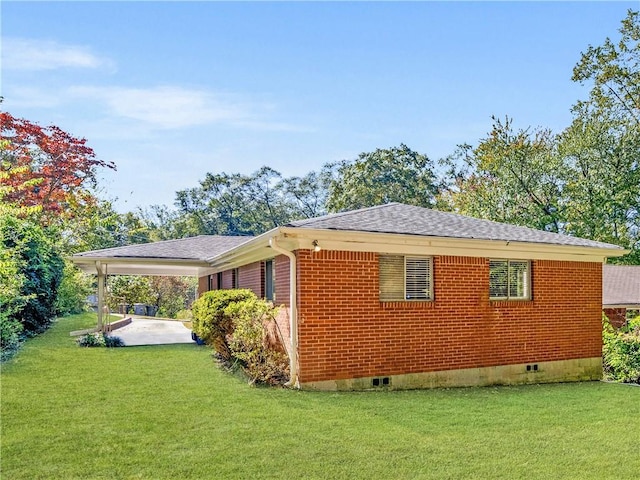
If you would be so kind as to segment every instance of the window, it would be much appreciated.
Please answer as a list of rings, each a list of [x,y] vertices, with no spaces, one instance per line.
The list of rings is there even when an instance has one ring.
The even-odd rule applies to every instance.
[[[231,274],[232,272],[232,288],[235,289],[239,288],[239,269],[237,268],[233,268]]]
[[[222,272],[219,272],[216,274],[217,278],[217,289],[219,290],[223,289],[223,276]]]
[[[380,286],[379,297],[380,301],[427,300],[433,300],[432,279],[432,259],[428,257],[413,257],[382,255],[379,258],[379,282]]]
[[[525,260],[490,260],[490,276],[489,280],[490,286],[490,299],[507,300],[521,300],[530,298],[530,262]]]
[[[210,291],[214,289],[213,286],[213,275],[209,275],[208,277],[208,281],[207,290]]]
[[[273,260],[266,260],[265,263],[265,267],[264,271],[265,277],[264,281],[265,291],[265,295],[264,295],[267,300],[275,301],[275,287],[274,289],[275,281],[275,273],[274,264]]]

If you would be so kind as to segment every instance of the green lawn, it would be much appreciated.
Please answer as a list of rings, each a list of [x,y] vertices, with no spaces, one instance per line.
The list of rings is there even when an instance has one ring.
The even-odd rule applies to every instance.
[[[193,345],[92,349],[77,348],[67,332],[95,324],[95,317],[86,315],[63,318],[48,332],[28,342],[14,359],[1,368],[1,479],[74,479],[79,478],[130,479],[258,479],[262,478],[393,479],[427,478],[442,479],[480,478],[529,479],[638,479],[640,474],[640,387],[600,383],[368,393],[318,393],[249,387],[239,379],[221,372],[212,361],[208,348]]]

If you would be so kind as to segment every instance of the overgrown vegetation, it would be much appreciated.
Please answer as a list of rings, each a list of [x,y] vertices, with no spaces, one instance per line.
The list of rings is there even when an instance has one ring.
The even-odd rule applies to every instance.
[[[277,384],[284,384],[288,379],[288,357],[284,350],[278,334],[275,319],[278,309],[268,302],[257,298],[253,298],[245,301],[230,304],[225,310],[225,314],[233,319],[233,331],[229,338],[229,346],[232,357],[240,362],[252,383]]]
[[[628,383],[635,383],[640,384],[640,315],[626,322],[627,324],[618,329],[612,326],[606,317],[607,316],[603,316],[603,365],[605,378],[612,380]]]
[[[64,263],[58,251],[42,227],[29,220],[20,218],[8,212],[0,212],[0,298],[0,321],[1,357],[4,361],[11,356],[19,346],[21,335],[31,336],[44,331],[51,323],[55,315],[58,288],[62,279]]]
[[[244,289],[235,290],[215,290],[204,293],[193,305],[192,329],[197,336],[213,347],[220,359],[228,365],[239,363],[247,374],[251,382],[272,384],[283,383],[288,377],[287,357],[277,336],[272,330],[277,328],[274,320],[278,310],[268,302],[257,298],[252,291]]]

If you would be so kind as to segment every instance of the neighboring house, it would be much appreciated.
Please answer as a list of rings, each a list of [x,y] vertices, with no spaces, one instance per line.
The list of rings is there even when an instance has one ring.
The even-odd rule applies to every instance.
[[[248,288],[284,307],[279,323],[290,357],[292,383],[308,389],[365,389],[379,387],[406,388],[550,382],[600,379],[602,372],[601,347],[602,267],[607,257],[621,256],[628,252],[619,246],[400,204],[391,204],[289,223],[255,238],[201,237],[78,254],[72,260],[89,272],[107,268],[109,273],[148,273],[164,271],[169,264],[199,277],[199,292],[220,288]],[[202,248],[188,256],[192,242]]]
[[[627,317],[627,312],[630,310],[635,311],[640,310],[640,266],[612,265],[603,265],[603,311],[613,326],[620,327],[626,323]]]

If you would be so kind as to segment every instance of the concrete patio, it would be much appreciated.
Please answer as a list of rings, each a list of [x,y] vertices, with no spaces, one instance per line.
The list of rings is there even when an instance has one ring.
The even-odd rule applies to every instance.
[[[156,345],[171,344],[194,343],[191,337],[191,330],[184,326],[182,321],[154,319],[133,316],[130,323],[112,330],[110,335],[120,337],[127,346]]]

